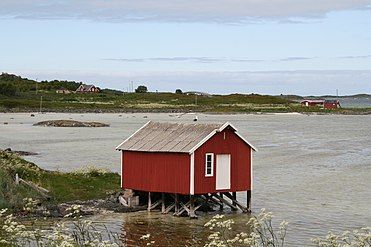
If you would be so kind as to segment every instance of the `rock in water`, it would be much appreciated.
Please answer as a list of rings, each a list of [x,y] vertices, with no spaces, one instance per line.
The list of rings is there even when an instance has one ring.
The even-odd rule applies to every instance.
[[[83,122],[72,120],[50,120],[46,121],[43,121],[33,124],[35,126],[42,126],[61,127],[109,127],[109,124],[102,123],[96,122]]]

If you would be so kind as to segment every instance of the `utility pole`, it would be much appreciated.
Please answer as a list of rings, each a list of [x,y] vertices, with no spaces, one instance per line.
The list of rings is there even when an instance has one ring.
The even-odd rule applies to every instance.
[[[40,113],[42,113],[42,97],[41,95],[40,104]]]
[[[36,95],[38,92],[38,78],[36,78]]]

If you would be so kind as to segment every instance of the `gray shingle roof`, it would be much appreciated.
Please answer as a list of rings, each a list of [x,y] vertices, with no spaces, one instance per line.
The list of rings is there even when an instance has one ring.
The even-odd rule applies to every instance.
[[[238,133],[236,128],[231,123],[217,124],[195,124],[173,123],[162,123],[149,121],[132,135],[123,142],[116,148],[117,150],[151,152],[169,152],[192,153],[216,133],[222,131],[227,127],[234,129],[236,135],[256,152],[258,150]]]
[[[222,127],[224,124],[194,124],[172,123],[162,123],[150,121],[117,147],[118,150],[154,152],[181,152],[188,153],[198,144],[211,134]]]

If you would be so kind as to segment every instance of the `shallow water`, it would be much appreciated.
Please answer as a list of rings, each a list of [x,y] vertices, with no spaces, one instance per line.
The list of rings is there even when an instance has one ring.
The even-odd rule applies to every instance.
[[[289,227],[288,240],[291,246],[310,244],[310,238],[325,234],[331,229],[336,231],[371,225],[371,116],[317,115],[286,114],[258,115],[210,115],[198,114],[199,122],[230,122],[238,128],[241,134],[254,144],[259,150],[254,156],[254,176],[253,211],[257,212],[263,207],[274,212],[278,221],[284,219],[290,222]],[[27,113],[0,114],[0,148],[10,147],[15,150],[36,151],[39,155],[25,157],[46,169],[68,171],[90,163],[119,172],[120,154],[114,149],[118,144],[148,120],[192,122],[194,114],[57,114],[53,113],[37,114],[33,118]],[[125,232],[129,243],[134,243],[139,235],[149,232],[161,239],[162,235],[171,239],[172,245],[189,241],[187,245],[198,245],[191,240],[203,241],[208,233],[201,225],[211,216],[205,216],[200,220],[192,221],[185,218],[180,219],[153,213],[142,212],[138,213],[99,217],[99,221],[108,222],[112,229]],[[33,123],[44,120],[71,118],[75,120],[106,122],[112,125],[107,128],[60,128],[31,126]],[[242,229],[247,218],[244,214],[230,214]],[[244,193],[237,195],[241,201],[245,201]]]

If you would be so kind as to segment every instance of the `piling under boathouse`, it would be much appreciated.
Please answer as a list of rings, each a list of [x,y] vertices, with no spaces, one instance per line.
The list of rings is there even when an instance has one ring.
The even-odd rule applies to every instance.
[[[121,151],[121,185],[122,189],[144,192],[148,193],[148,211],[160,206],[163,213],[174,212],[174,216],[186,213],[191,217],[196,217],[195,211],[204,203],[211,202],[219,205],[221,209],[225,205],[234,210],[250,211],[252,182],[252,151],[257,151],[247,140],[238,133],[236,128],[231,123],[217,124],[206,124],[162,123],[150,121],[121,143],[116,149]],[[247,191],[247,202],[239,202],[236,197],[236,192]]]

